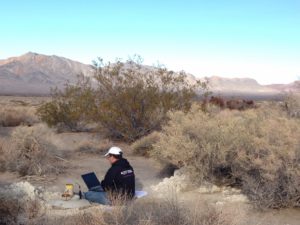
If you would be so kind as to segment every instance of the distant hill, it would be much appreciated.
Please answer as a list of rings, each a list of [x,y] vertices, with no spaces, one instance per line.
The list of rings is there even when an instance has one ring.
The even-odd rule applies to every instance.
[[[82,74],[88,76],[92,76],[92,66],[84,64],[61,57],[55,56],[56,55],[50,56],[30,52],[18,57],[14,57],[4,60],[0,60],[0,94],[40,95],[49,94],[51,87],[55,87],[62,88],[67,81],[74,82],[77,80],[77,75]]]
[[[54,55],[50,56],[29,52],[19,57],[14,57],[3,60],[0,60],[0,95],[48,95],[50,92],[50,88],[58,87],[62,89],[67,82],[75,83],[77,79],[77,75],[82,74],[91,77],[93,74],[92,66]],[[260,85],[256,80],[249,78],[225,78],[214,76],[208,78],[210,90],[217,94],[246,94],[271,95],[280,93],[284,91],[296,91],[300,92],[300,81],[285,85],[284,84],[268,85]],[[188,79],[190,83],[195,83],[197,79],[192,74],[188,74]],[[150,70],[154,67],[148,66],[144,66],[144,70]]]
[[[211,90],[217,93],[247,93],[252,94],[250,93],[270,94],[276,92],[277,92],[277,90],[273,88],[268,86],[260,85],[255,79],[247,78],[226,78],[215,76],[213,76],[209,78],[208,79]]]
[[[294,81],[293,83],[287,84],[283,85],[285,84],[278,84],[266,85],[269,87],[273,89],[275,89],[281,92],[290,92],[288,91],[296,92],[300,92],[300,80],[298,81]]]

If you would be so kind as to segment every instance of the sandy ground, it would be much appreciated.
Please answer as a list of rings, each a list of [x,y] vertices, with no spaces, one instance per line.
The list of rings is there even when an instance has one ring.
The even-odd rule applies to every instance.
[[[57,179],[50,181],[45,188],[50,191],[63,191],[66,183],[79,184],[82,188],[83,192],[87,190],[85,185],[82,179],[81,180],[81,175],[90,172],[95,172],[99,180],[103,179],[106,172],[109,169],[110,165],[105,158],[101,155],[82,154],[78,154],[73,156],[69,164],[69,168],[65,173],[58,176]],[[158,177],[161,168],[159,164],[152,160],[145,160],[144,158],[135,156],[129,156],[125,158],[127,158],[133,167],[135,171],[136,175],[136,185],[138,190],[145,190],[150,191],[150,186],[156,184],[161,180]],[[75,185],[75,192],[76,190],[78,185]]]
[[[106,172],[110,166],[109,162],[104,158],[104,152],[94,153],[86,153],[77,151],[77,146],[79,142],[86,141],[87,139],[92,140],[98,137],[93,134],[81,133],[65,133],[60,135],[60,139],[55,137],[57,143],[67,157],[64,163],[66,169],[62,174],[56,175],[50,175],[41,179],[37,179],[29,176],[24,178],[19,177],[18,174],[8,172],[0,173],[0,185],[9,184],[15,182],[27,180],[34,185],[43,187],[46,191],[63,192],[66,183],[73,183],[76,192],[78,189],[78,183],[81,187],[82,191],[88,191],[80,175],[90,172],[95,172],[99,180],[103,179]],[[159,176],[162,166],[157,162],[151,159],[145,159],[147,158],[132,155],[128,150],[128,146],[121,144],[124,152],[124,157],[128,159],[135,171],[136,177],[136,184],[137,190],[142,190],[151,191],[151,185],[155,185],[161,181]],[[7,137],[12,129],[0,128],[0,135],[3,137]]]

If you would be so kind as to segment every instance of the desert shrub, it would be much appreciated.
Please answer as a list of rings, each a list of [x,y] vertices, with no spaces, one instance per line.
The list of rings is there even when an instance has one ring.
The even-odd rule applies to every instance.
[[[300,95],[299,93],[297,94],[291,92],[287,94],[286,94],[284,98],[284,108],[287,112],[289,116],[293,117],[300,118]]]
[[[54,224],[71,225],[87,224],[92,225],[108,225],[103,219],[103,215],[102,217],[103,212],[99,211],[95,212],[91,210],[92,211],[89,211],[85,210],[84,212],[78,211],[76,214],[70,215],[67,214],[63,216],[57,216],[53,215],[49,216],[46,215],[36,219],[30,224],[35,225],[54,225]]]
[[[227,209],[223,210],[218,209],[214,206],[203,203],[199,204],[193,209],[190,207],[175,199],[152,199],[140,200],[135,201],[130,204],[114,207],[109,210],[98,210],[91,208],[87,210],[80,210],[75,213],[77,214],[70,215],[66,214],[66,215],[57,216],[53,215],[49,216],[45,215],[40,218],[36,219],[34,224],[41,224],[45,225],[60,224],[68,225],[83,224],[114,225],[173,225],[219,225],[238,225],[247,224],[241,218],[241,214],[237,215],[237,213]]]
[[[59,173],[63,171],[63,165],[58,156],[60,154],[54,146],[47,142],[46,138],[51,131],[46,127],[42,125],[35,125],[37,126],[28,127],[26,126],[17,128],[13,131],[11,139],[2,145],[3,156],[5,164],[5,168],[11,171],[19,172],[18,173],[23,176],[26,175],[43,175],[49,173]]]
[[[253,100],[237,99],[233,99],[226,101],[226,107],[232,110],[241,110],[250,109],[255,107],[254,101]]]
[[[26,185],[20,184],[22,185],[16,184],[18,185],[2,186],[0,189],[0,224],[10,224],[14,225],[21,224],[30,224],[29,220],[30,221],[38,217],[40,213],[41,207],[41,202],[37,199],[31,196],[30,190],[20,189],[26,187]]]
[[[224,98],[220,96],[211,96],[209,100],[208,99],[204,99],[203,101],[204,107],[208,107],[210,105],[208,104],[213,105],[220,107],[222,109],[227,108],[233,110],[244,110],[249,109],[257,107],[256,106],[253,100],[237,99],[231,99],[227,100]]]
[[[178,110],[189,111],[192,101],[196,94],[195,92],[196,88],[205,87],[205,84],[200,82],[194,85],[187,82],[187,75],[183,72],[177,74],[164,68],[148,68],[141,65],[141,61],[137,60],[129,60],[125,63],[118,61],[113,64],[108,64],[104,66],[101,60],[95,64],[96,70],[96,78],[98,82],[97,98],[99,99],[98,109],[96,117],[99,122],[108,130],[111,136],[118,137],[128,141],[133,141],[151,132],[160,128],[162,122],[166,120],[166,113],[170,110]]]
[[[67,130],[78,131],[82,130],[85,124],[89,120],[90,116],[89,115],[95,110],[94,97],[94,93],[88,78],[78,76],[78,83],[74,85],[67,84],[63,91],[56,89],[52,90],[52,101],[47,102],[38,107],[37,114],[41,120],[47,123],[49,127],[57,126],[61,130]]]
[[[196,94],[196,90],[204,90],[207,84],[199,82],[195,84],[190,84],[187,79],[187,75],[183,72],[177,74],[164,68],[142,66],[140,60],[129,60],[125,63],[119,60],[114,63],[104,64],[101,58],[95,65],[95,75],[92,86],[88,79],[75,85],[68,85],[64,91],[57,91],[53,96],[53,100],[45,104],[39,108],[38,113],[41,119],[51,126],[63,124],[69,127],[75,127],[81,121],[89,120],[98,123],[103,129],[104,127],[109,137],[118,138],[131,142],[160,128],[162,123],[167,120],[166,113],[170,110],[179,110],[188,111]]]
[[[227,225],[242,224],[240,220],[238,221],[233,218],[238,216],[236,215],[225,213],[211,205],[207,204],[202,201],[197,201],[198,204],[189,205],[178,199],[176,195],[172,194],[161,199],[155,198],[151,198],[141,199],[130,203],[125,206],[121,204],[112,208],[112,210],[103,214],[104,221],[108,224],[116,224],[120,225],[124,224],[135,224],[140,225],[144,224],[159,225],[188,225],[192,224],[207,225]]]
[[[39,211],[39,206],[40,208],[39,202],[36,200],[21,201],[20,199],[14,198],[9,198],[6,196],[1,195],[3,196],[0,196],[0,224],[12,224],[10,225],[19,224],[24,224],[24,222],[22,223],[19,222],[19,218],[22,216],[24,217],[23,220],[28,220],[29,221],[36,217]]]
[[[11,103],[15,104],[14,105],[29,106],[29,103],[22,100],[16,99],[11,99],[10,102]]]
[[[7,127],[13,127],[21,125],[33,125],[33,124],[38,122],[38,118],[35,114],[35,108],[31,107],[11,106],[6,106],[0,109],[0,126]]]
[[[299,206],[300,180],[299,176],[300,170],[299,161],[300,139],[300,124],[294,119],[286,117],[285,113],[276,108],[266,107],[244,111],[232,111],[224,110],[219,112],[205,113],[196,105],[189,113],[179,112],[170,113],[170,120],[168,125],[164,126],[158,142],[154,144],[153,155],[162,158],[179,167],[183,166],[187,168],[190,174],[196,181],[225,182],[231,184],[240,185],[243,191],[257,206],[274,208],[292,206]]]
[[[0,172],[4,172],[6,170],[5,165],[4,150],[4,144],[5,140],[1,139],[0,140]]]
[[[138,201],[126,207],[115,207],[113,214],[106,214],[105,218],[108,224],[138,224],[146,221],[151,224],[168,224],[181,225],[186,224],[186,217],[189,210],[180,204],[177,199],[173,198],[171,199],[162,199],[160,200],[156,199],[152,199],[145,201]]]
[[[140,155],[145,156],[149,156],[149,152],[153,149],[153,144],[157,142],[158,142],[159,138],[159,134],[156,130],[148,135],[141,138],[137,140],[133,143],[132,143],[131,147],[134,153]]]

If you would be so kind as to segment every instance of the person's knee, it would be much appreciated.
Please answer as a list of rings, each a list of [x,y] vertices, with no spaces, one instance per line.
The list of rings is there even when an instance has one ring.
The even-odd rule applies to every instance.
[[[86,200],[87,199],[89,201],[98,203],[106,205],[109,205],[110,203],[107,197],[105,192],[97,192],[89,191],[84,194]]]

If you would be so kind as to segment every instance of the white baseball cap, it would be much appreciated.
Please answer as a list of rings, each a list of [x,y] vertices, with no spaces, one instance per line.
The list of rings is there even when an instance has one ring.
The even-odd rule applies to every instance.
[[[105,157],[109,155],[109,154],[116,155],[121,155],[122,154],[122,150],[118,147],[114,147],[116,146],[112,147],[111,147],[105,155],[104,154]]]

